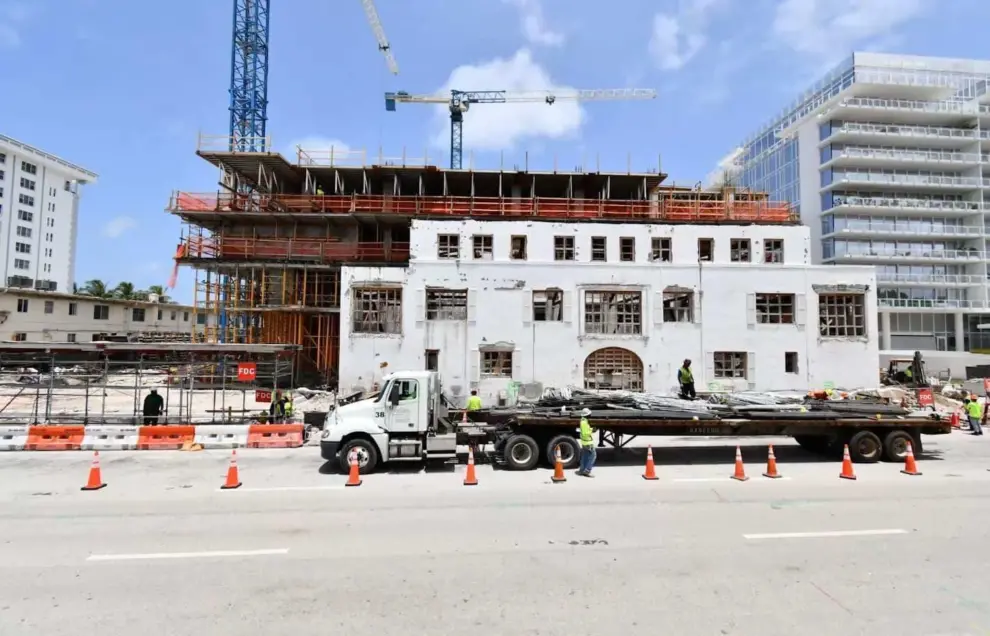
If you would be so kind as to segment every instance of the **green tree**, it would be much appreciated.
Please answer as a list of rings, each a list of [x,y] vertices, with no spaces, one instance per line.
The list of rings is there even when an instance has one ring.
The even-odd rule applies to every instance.
[[[113,289],[112,294],[113,297],[124,300],[132,300],[139,299],[139,293],[132,282],[124,281],[117,284],[117,286]]]
[[[81,289],[79,289],[79,293],[98,298],[108,298],[112,296],[112,294],[104,281],[97,279],[92,279],[85,282]]]
[[[167,295],[162,285],[153,285],[148,287],[147,294],[157,294],[159,298],[159,302],[163,304],[168,304],[173,302],[171,298]]]

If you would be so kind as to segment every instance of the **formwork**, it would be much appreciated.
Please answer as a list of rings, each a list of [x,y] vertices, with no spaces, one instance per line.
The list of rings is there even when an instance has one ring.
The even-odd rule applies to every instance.
[[[417,219],[455,219],[564,221],[592,223],[793,224],[798,221],[789,204],[769,200],[765,194],[726,188],[714,190],[668,186],[661,170],[610,172],[583,169],[539,171],[516,165],[490,170],[448,170],[433,165],[426,159],[376,156],[330,149],[299,149],[293,162],[276,152],[233,152],[229,137],[201,138],[197,154],[220,169],[220,191],[208,193],[174,192],[167,208],[184,222],[184,230],[176,251],[176,262],[196,269],[195,304],[198,322],[206,324],[205,341],[227,343],[278,343],[299,345],[299,378],[335,386],[339,354],[341,275],[343,266],[406,267],[410,261],[410,226]],[[255,147],[271,148],[270,139],[259,140]]]

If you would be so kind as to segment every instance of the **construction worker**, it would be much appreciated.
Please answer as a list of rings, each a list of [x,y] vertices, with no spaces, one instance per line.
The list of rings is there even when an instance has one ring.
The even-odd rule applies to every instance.
[[[696,391],[695,391],[693,374],[691,370],[691,359],[685,359],[682,366],[678,371],[678,380],[680,387],[680,397],[683,399],[688,399],[692,400],[696,399]]]
[[[971,398],[964,400],[965,409],[967,413],[971,431],[975,436],[979,436],[983,434],[981,423],[983,412],[983,408],[979,401],[975,396],[971,396]]]
[[[269,418],[272,424],[281,423],[284,415],[284,400],[281,391],[276,391],[269,408]]]
[[[594,432],[588,420],[591,413],[587,407],[581,410],[581,418],[579,428],[579,434],[581,449],[579,468],[575,473],[580,476],[593,477],[591,473],[595,463],[597,454],[593,436]]]
[[[482,409],[482,402],[475,389],[471,389],[471,394],[467,401],[466,408],[469,411],[476,411]]]
[[[164,400],[158,393],[156,389],[152,389],[143,402],[142,414],[143,412],[143,421],[145,425],[154,425],[159,423],[159,418],[164,409]]]
[[[317,196],[324,196],[324,191],[322,187],[323,186],[317,185],[316,188],[315,192]]]
[[[294,405],[292,396],[293,395],[289,394],[284,397],[283,407],[284,417],[286,422],[291,423],[294,410]]]

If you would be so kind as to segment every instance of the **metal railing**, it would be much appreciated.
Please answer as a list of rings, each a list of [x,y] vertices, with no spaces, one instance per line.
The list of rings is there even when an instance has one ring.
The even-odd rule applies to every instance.
[[[894,185],[946,186],[957,187],[971,187],[975,188],[990,187],[990,179],[985,179],[974,177],[903,174],[894,174],[848,171],[834,172],[833,183],[838,182],[872,183]]]
[[[901,136],[908,136],[939,137],[976,140],[978,136],[976,130],[963,129],[937,126],[927,126],[847,122],[832,130],[831,136],[844,133],[855,133]]]
[[[222,236],[210,238],[188,237],[183,240],[183,251],[177,260],[200,259],[239,260],[277,260],[326,262],[402,262],[408,260],[410,251],[409,243],[392,243],[389,247],[380,242],[346,242],[337,240],[303,239],[266,239]]]
[[[990,211],[990,203],[986,203],[966,201],[942,201],[926,199],[921,199],[882,197],[864,197],[844,195],[835,195],[833,199],[833,209],[844,207],[866,207],[889,208],[916,209],[931,211],[950,211],[973,212]]]
[[[946,226],[939,228],[921,228],[899,227],[895,225],[882,225],[872,222],[869,226],[834,228],[833,234],[864,234],[916,236],[980,236],[986,232],[982,226]]]
[[[975,113],[976,109],[971,103],[963,102],[952,102],[942,101],[934,102],[918,100],[891,99],[879,98],[851,97],[843,101],[840,105],[857,108],[872,108],[890,110],[906,110],[918,112],[937,114],[968,114]],[[981,107],[981,111],[986,107]]]
[[[891,258],[929,260],[965,260],[976,261],[985,259],[987,253],[977,250],[959,250],[917,249],[913,250],[907,249],[874,249],[854,253],[850,252],[842,253],[837,252],[833,258],[840,259],[858,259]]]
[[[981,309],[987,307],[987,303],[982,301],[947,299],[902,299],[878,298],[878,305],[881,307],[898,308],[914,308],[921,309],[925,308],[964,309]]]
[[[969,153],[948,151],[880,148],[864,147],[847,147],[834,152],[832,158],[863,158],[867,159],[945,163],[978,163],[986,156],[979,153]]]
[[[881,272],[877,274],[877,282],[932,284],[957,284],[966,285],[970,284],[981,285],[987,282],[982,275],[953,274],[955,275],[911,274],[887,273]]]

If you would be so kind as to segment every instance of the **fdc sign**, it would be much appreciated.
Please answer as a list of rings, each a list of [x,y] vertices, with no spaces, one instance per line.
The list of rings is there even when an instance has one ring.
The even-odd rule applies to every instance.
[[[256,363],[238,363],[237,368],[237,377],[238,381],[247,382],[252,382],[256,379],[257,371]]]

